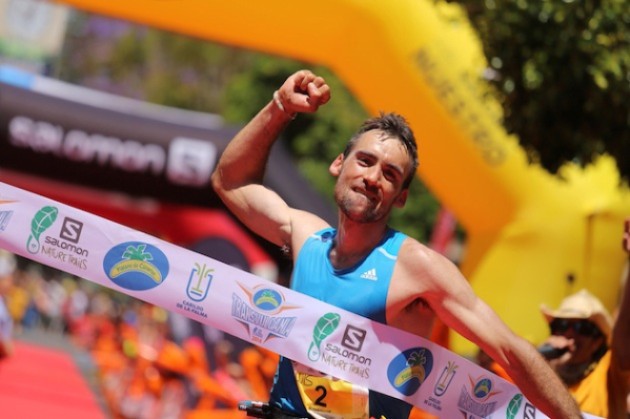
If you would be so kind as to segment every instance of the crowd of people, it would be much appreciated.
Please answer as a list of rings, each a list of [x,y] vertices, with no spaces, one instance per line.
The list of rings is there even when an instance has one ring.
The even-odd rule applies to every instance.
[[[0,257],[0,354],[0,358],[11,356],[14,341],[27,333],[46,335],[58,333],[89,354],[94,366],[88,373],[93,374],[106,409],[110,417],[117,419],[162,419],[231,418],[246,417],[237,407],[241,400],[261,400],[268,396],[278,358],[276,354],[215,331],[200,329],[201,333],[182,336],[173,333],[173,314],[159,307],[114,292],[82,279],[69,276],[34,263],[17,264],[18,258],[2,250]]]

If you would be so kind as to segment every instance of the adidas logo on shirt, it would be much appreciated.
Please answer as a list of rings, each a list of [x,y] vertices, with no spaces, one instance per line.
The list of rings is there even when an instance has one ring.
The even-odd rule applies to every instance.
[[[360,278],[366,279],[374,281],[378,280],[376,269],[373,268],[369,270],[360,275]]]

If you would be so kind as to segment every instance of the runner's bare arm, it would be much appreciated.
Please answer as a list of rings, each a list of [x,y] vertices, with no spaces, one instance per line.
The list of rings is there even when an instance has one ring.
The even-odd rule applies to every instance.
[[[478,298],[457,267],[446,258],[413,240],[405,249],[402,260],[404,271],[415,283],[419,293],[419,297],[423,298],[445,324],[481,348],[506,370],[515,383],[528,399],[549,416],[553,418],[581,418],[580,410],[562,382],[536,350],[533,345],[515,334],[484,301]]]
[[[275,244],[284,245],[290,242],[293,224],[292,220],[299,219],[303,223],[308,223],[318,218],[290,208],[280,196],[261,185],[271,148],[281,132],[297,112],[314,112],[331,97],[329,90],[323,79],[306,70],[302,70],[290,76],[275,94],[273,99],[235,136],[224,151],[212,176],[212,184],[214,189],[229,209],[251,230]]]

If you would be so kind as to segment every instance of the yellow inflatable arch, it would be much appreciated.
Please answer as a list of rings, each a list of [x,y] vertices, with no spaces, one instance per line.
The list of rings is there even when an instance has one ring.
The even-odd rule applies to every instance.
[[[91,12],[136,22],[208,40],[325,65],[336,73],[370,112],[396,111],[407,116],[419,139],[420,176],[442,203],[454,213],[468,233],[467,249],[462,269],[479,295],[488,302],[515,331],[536,343],[546,337],[547,329],[538,309],[540,303],[555,305],[567,294],[585,287],[595,293],[612,311],[616,306],[624,257],[621,247],[622,219],[630,213],[630,192],[617,186],[619,179],[612,159],[603,158],[585,170],[569,167],[564,170],[566,181],[562,181],[527,163],[525,155],[515,139],[509,137],[499,123],[500,111],[496,103],[484,98],[480,76],[486,65],[477,40],[461,11],[455,6],[424,0],[399,0],[387,3],[375,0],[320,0],[316,2],[289,2],[282,0],[58,0],[63,3]],[[452,348],[466,354],[475,348],[457,336]]]

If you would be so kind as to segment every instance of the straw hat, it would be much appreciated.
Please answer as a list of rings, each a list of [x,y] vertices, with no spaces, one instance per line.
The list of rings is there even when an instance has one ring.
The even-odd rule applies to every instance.
[[[594,323],[606,337],[609,342],[610,340],[613,322],[612,318],[608,311],[603,305],[599,299],[585,289],[582,290],[563,299],[559,308],[555,310],[551,309],[545,305],[541,305],[541,310],[548,323],[555,318],[585,319]]]

